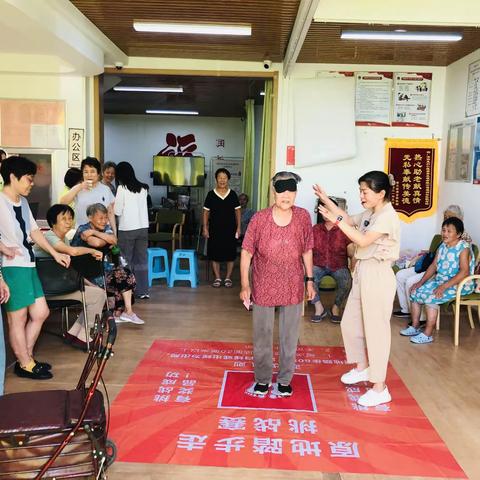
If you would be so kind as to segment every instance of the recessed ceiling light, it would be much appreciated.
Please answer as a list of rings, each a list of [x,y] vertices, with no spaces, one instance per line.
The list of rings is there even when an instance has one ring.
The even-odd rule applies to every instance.
[[[251,25],[241,24],[211,24],[189,23],[178,23],[170,22],[166,23],[162,22],[144,22],[134,21],[133,25],[135,30],[141,32],[169,33],[192,34],[225,35],[251,36],[252,30]]]
[[[197,111],[193,111],[173,110],[146,110],[147,115],[148,114],[160,114],[181,115],[197,115],[200,113]]]
[[[183,87],[152,87],[130,86],[117,86],[112,89],[116,91],[137,92],[150,92],[171,93],[183,93]]]
[[[371,31],[347,30],[342,32],[341,39],[368,40],[400,41],[452,42],[461,40],[463,37],[461,33],[455,32],[410,32],[388,31]]]

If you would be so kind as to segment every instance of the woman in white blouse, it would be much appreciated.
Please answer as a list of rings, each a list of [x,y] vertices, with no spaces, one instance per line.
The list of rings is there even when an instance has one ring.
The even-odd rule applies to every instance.
[[[120,162],[116,168],[116,179],[118,186],[114,206],[115,215],[119,217],[118,230],[118,240],[120,248],[136,278],[137,283],[136,294],[139,298],[149,299],[147,254],[148,242],[148,210],[147,205],[148,185],[142,183],[136,178],[134,170],[129,162]]]

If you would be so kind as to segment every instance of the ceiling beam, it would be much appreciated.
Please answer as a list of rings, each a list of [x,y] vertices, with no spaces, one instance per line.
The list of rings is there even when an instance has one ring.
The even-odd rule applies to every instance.
[[[300,52],[318,6],[321,0],[301,0],[295,21],[283,61],[283,73],[284,77],[287,77],[293,67]]]

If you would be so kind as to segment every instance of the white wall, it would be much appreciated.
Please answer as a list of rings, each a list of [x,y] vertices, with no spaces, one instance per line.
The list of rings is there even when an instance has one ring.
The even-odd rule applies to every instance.
[[[114,162],[129,161],[135,169],[137,177],[143,182],[153,185],[150,176],[153,166],[152,157],[158,153],[166,144],[165,138],[168,131],[177,135],[183,135],[191,133],[195,135],[197,147],[196,154],[204,154],[206,161],[206,172],[209,172],[209,163],[212,156],[221,155],[225,157],[244,157],[244,123],[238,118],[194,117],[155,115],[105,115],[105,160]],[[166,187],[152,186],[150,192],[154,203],[159,203],[162,196],[166,196]],[[225,140],[225,148],[216,147],[216,142],[219,138]]]
[[[444,175],[446,152],[443,148],[440,175],[440,183],[439,188],[440,202],[439,209],[443,209],[450,204],[458,204],[464,209],[464,215],[465,227],[477,245],[480,241],[480,224],[479,217],[480,193],[480,185],[475,185],[471,183],[457,182],[445,182]],[[445,97],[443,138],[446,147],[449,124],[466,120],[465,113],[465,106],[468,71],[469,64],[480,59],[480,49],[479,49],[447,67]],[[468,117],[468,118],[476,121],[476,117]],[[440,227],[440,217],[437,226]]]
[[[424,138],[441,137],[443,129],[444,92],[445,88],[445,67],[416,67],[408,66],[364,65],[298,64],[294,68],[291,77],[282,80],[280,84],[279,100],[277,146],[277,157],[276,164],[277,170],[295,170],[304,180],[300,185],[296,203],[309,210],[313,216],[314,199],[311,188],[312,183],[321,183],[329,194],[346,198],[350,213],[356,213],[362,209],[358,198],[358,188],[357,179],[364,173],[371,170],[383,170],[385,157],[384,151],[385,137],[398,138]],[[356,127],[357,151],[356,157],[350,160],[298,169],[286,166],[286,146],[293,143],[293,113],[290,102],[292,79],[299,78],[314,78],[318,71],[392,71],[433,72],[430,114],[430,128],[389,127]],[[437,214],[410,224],[402,223],[402,233],[401,248],[422,248],[428,246],[433,232],[437,230]],[[332,122],[337,122],[341,129],[341,119],[336,117],[335,111],[331,111]]]
[[[0,72],[0,94],[1,98],[52,100],[64,100],[66,104],[66,131],[68,134],[68,128],[86,128],[86,109],[85,78],[76,76],[32,75],[5,74]],[[52,201],[56,203],[60,191],[63,187],[63,176],[68,167],[68,149],[56,150],[32,150],[32,153],[52,152]],[[5,145],[6,152],[21,149],[13,149]],[[0,54],[0,69],[2,56]]]

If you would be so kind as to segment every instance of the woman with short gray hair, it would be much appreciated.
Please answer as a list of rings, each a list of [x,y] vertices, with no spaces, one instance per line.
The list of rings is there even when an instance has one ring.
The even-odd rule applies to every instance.
[[[108,256],[112,256],[113,262],[104,257],[106,288],[109,297],[114,297],[115,304],[114,309],[115,320],[117,323],[130,322],[136,324],[144,324],[145,322],[136,315],[132,308],[134,301],[133,295],[136,285],[135,277],[132,273],[129,268],[117,261],[120,257],[119,254],[113,254],[113,247],[117,247],[117,238],[108,222],[108,210],[103,204],[97,203],[87,206],[87,214],[89,222],[79,226],[71,242],[71,246],[78,247],[92,247],[102,251],[111,250]],[[93,278],[89,278],[88,280],[101,288],[105,287],[103,276]]]
[[[275,308],[279,307],[279,328],[280,352],[279,369],[273,394],[286,397],[293,394],[291,382],[294,375],[296,351],[299,335],[299,326],[302,310],[305,287],[310,301],[316,296],[313,284],[313,233],[310,215],[306,210],[294,205],[298,184],[302,179],[294,172],[279,172],[273,178],[274,205],[258,212],[252,217],[243,240],[240,266],[241,274],[241,288],[240,297],[247,308],[253,300],[253,333],[255,382],[252,391],[255,395],[266,396],[272,383],[273,366],[272,361],[273,353],[272,349]],[[250,285],[250,267],[252,263],[252,284]]]

